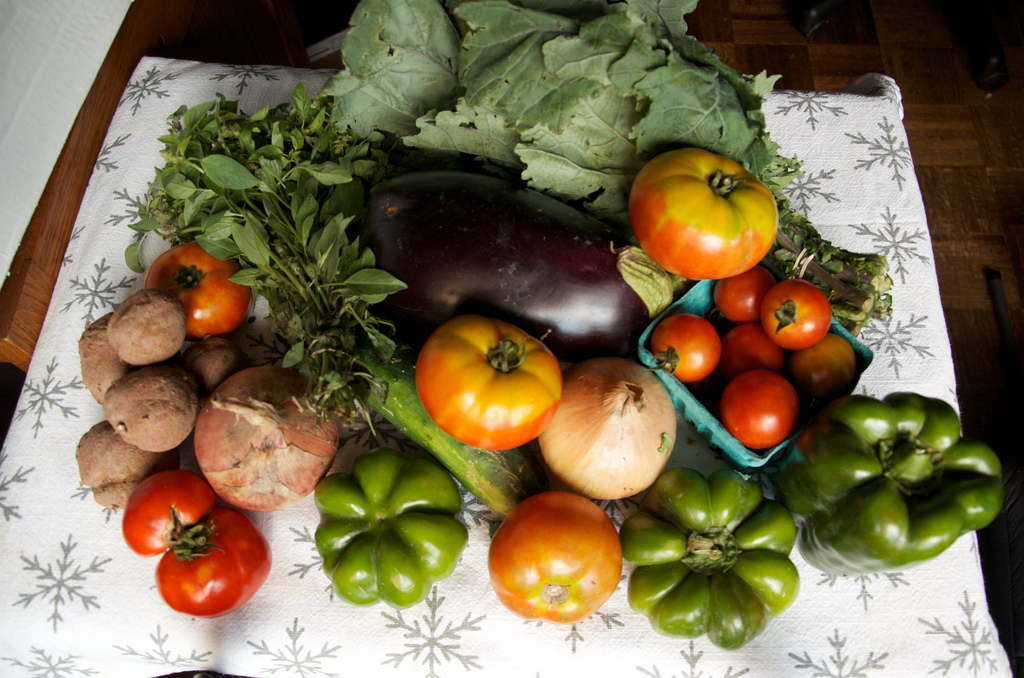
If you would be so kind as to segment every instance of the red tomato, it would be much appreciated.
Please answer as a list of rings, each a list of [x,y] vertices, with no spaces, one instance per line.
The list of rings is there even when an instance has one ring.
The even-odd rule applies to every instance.
[[[129,547],[139,555],[152,556],[164,553],[170,546],[169,540],[176,525],[190,525],[198,523],[215,507],[216,495],[211,486],[202,476],[183,470],[174,469],[152,475],[141,482],[132,493],[125,508],[122,523],[124,537]]]
[[[793,350],[805,348],[818,342],[828,333],[832,318],[832,309],[827,296],[817,287],[811,283],[800,279],[791,279],[779,282],[769,290],[762,303],[760,319],[764,330],[773,341],[783,348]]]
[[[764,369],[779,373],[783,371],[785,364],[784,350],[769,338],[760,323],[751,322],[738,325],[727,332],[722,338],[722,354],[718,365],[725,380],[731,380],[743,372],[753,369]]]
[[[841,395],[848,390],[853,383],[856,376],[856,355],[851,345],[841,336],[830,333],[810,347],[793,352],[790,357],[789,370],[793,382],[806,393],[817,398],[828,399]]]
[[[762,266],[756,266],[743,273],[719,280],[714,284],[713,295],[714,303],[725,318],[735,323],[759,322],[762,302],[767,293],[777,282],[773,274]]]
[[[546,491],[529,497],[513,508],[494,535],[489,548],[488,565],[492,586],[504,606],[521,617],[566,624],[583,620],[603,605],[618,586],[622,569],[622,551],[617,531],[609,516],[595,504],[581,495],[562,491]]]
[[[229,278],[240,270],[240,265],[233,260],[221,260],[207,253],[199,244],[193,242],[175,246],[160,255],[148,269],[143,287],[164,289],[177,297],[184,305],[187,318],[186,339],[198,340],[208,335],[223,335],[235,331],[245,320],[250,309],[251,295],[249,287],[232,282]]]
[[[718,364],[722,351],[722,345],[720,337],[712,324],[704,318],[693,314],[681,313],[668,316],[658,323],[651,335],[651,350],[657,360],[681,382],[688,383],[700,380],[710,375]]]
[[[797,392],[793,385],[780,374],[766,370],[751,370],[741,374],[727,384],[720,401],[720,419],[724,427],[745,446],[751,449],[766,449],[782,443],[793,430],[798,420],[800,404]]]
[[[537,437],[550,423],[561,400],[562,376],[558,359],[542,343],[511,324],[477,315],[462,315],[447,321],[434,331],[420,350],[415,368],[416,389],[421,401],[434,423],[451,436],[468,445],[490,449],[508,449],[524,444]]]
[[[769,251],[775,239],[778,217],[776,201],[770,189],[734,160],[691,146],[658,154],[643,166],[632,183],[628,203],[630,223],[641,248],[667,271],[691,279],[719,279],[739,274],[758,264]]]
[[[125,540],[132,549],[142,555],[162,555],[156,571],[157,589],[170,608],[189,615],[208,617],[223,615],[239,607],[249,600],[267,579],[272,564],[269,543],[253,522],[244,514],[232,508],[215,506],[215,494],[205,478],[185,470],[169,470],[150,476],[135,489],[128,501],[122,523]]]

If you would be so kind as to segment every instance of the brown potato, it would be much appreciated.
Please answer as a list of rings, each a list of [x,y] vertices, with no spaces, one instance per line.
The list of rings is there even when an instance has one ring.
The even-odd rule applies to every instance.
[[[198,385],[192,374],[182,367],[174,364],[165,363],[142,367],[130,372],[113,384],[107,391],[103,405],[105,418],[126,442],[151,452],[164,451],[175,447],[185,440],[193,429],[199,410]]]
[[[209,395],[225,380],[233,374],[251,365],[250,357],[235,343],[222,337],[209,336],[191,345],[185,352],[183,357],[185,365],[196,377],[203,395]]]
[[[108,324],[108,340],[122,360],[133,365],[151,365],[167,360],[179,352],[185,340],[187,318],[182,303],[173,295],[161,289],[141,289],[125,300],[113,313]]]
[[[108,323],[113,314],[109,313],[87,325],[79,341],[79,351],[83,383],[97,401],[102,404],[104,395],[108,387],[134,367],[120,358],[108,338]]]
[[[124,441],[107,421],[101,421],[84,434],[78,445],[76,455],[82,485],[91,487],[94,499],[103,506],[112,509],[122,509],[135,487],[145,478],[157,472],[180,467],[179,452],[177,448],[157,453],[142,450]]]

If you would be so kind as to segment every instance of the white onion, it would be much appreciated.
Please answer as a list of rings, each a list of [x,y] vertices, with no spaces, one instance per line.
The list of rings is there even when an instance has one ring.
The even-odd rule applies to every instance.
[[[676,433],[676,414],[668,391],[655,375],[634,361],[616,357],[586,359],[569,367],[563,374],[563,393],[561,402],[552,421],[539,437],[541,452],[552,474],[574,491],[595,499],[617,499],[634,495],[648,488],[667,465],[674,445]]]

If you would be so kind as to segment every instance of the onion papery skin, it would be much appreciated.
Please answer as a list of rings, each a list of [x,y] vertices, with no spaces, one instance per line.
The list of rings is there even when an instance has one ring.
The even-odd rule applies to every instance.
[[[618,499],[635,495],[647,489],[665,468],[671,456],[675,441],[677,422],[675,409],[666,388],[654,374],[632,360],[616,357],[598,357],[575,363],[564,371],[562,401],[552,421],[540,435],[538,441],[544,459],[552,475],[573,491],[594,499]]]

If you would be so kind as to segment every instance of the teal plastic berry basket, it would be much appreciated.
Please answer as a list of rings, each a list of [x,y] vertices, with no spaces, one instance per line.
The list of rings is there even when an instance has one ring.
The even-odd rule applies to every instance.
[[[772,448],[761,450],[752,450],[741,444],[684,384],[664,370],[653,370],[668,390],[676,408],[713,447],[721,451],[732,466],[741,471],[757,469],[767,464],[780,454],[800,432],[815,412],[811,411],[802,413],[798,425],[786,440]],[[679,313],[687,313],[707,317],[714,307],[713,294],[715,280],[705,280],[697,283],[682,297],[667,308],[649,324],[639,339],[638,356],[641,362],[648,367],[656,367],[657,363],[650,349],[650,337],[657,324],[667,316]],[[861,376],[873,360],[873,352],[833,318],[830,332],[840,336],[850,343],[854,350],[857,363],[857,377],[845,393],[852,393]]]

